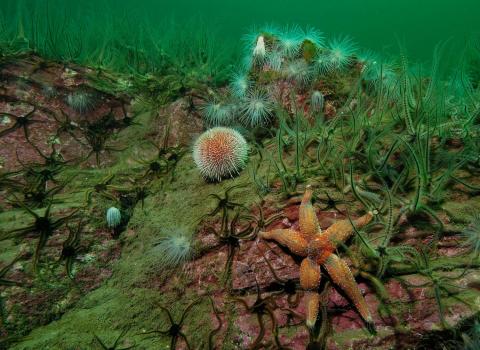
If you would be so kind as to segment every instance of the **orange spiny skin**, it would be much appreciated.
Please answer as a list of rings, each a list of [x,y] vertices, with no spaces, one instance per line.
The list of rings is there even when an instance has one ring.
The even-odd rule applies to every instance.
[[[300,268],[300,284],[302,288],[306,290],[306,311],[307,309],[306,322],[308,327],[312,328],[314,325],[318,315],[319,306],[319,302],[320,296],[317,291],[321,279],[321,275],[320,266],[313,260],[307,257],[302,262]]]
[[[312,329],[315,325],[318,315],[320,300],[320,294],[316,292],[312,291],[307,291],[306,294],[306,326]]]
[[[304,234],[312,238],[317,234],[319,234],[321,231],[316,215],[315,211],[311,203],[312,191],[311,187],[307,186],[299,211],[299,219],[300,231]]]
[[[360,314],[366,321],[370,323],[372,322],[372,318],[368,309],[368,306],[360,291],[352,274],[347,264],[335,254],[331,254],[330,256],[323,265],[331,278],[345,293],[352,301]]]
[[[273,240],[286,247],[294,254],[305,257],[300,266],[300,284],[306,291],[306,325],[313,329],[318,315],[320,297],[317,291],[321,281],[320,266],[324,266],[334,283],[343,290],[353,303],[360,314],[366,322],[371,323],[372,319],[368,306],[359,289],[347,264],[333,253],[338,245],[346,241],[354,233],[354,228],[349,220],[338,221],[323,232],[321,231],[315,211],[311,203],[312,192],[311,187],[307,186],[299,211],[299,232],[291,229],[278,229],[266,232],[260,232],[258,237],[269,240]],[[369,213],[353,221],[356,228],[360,228],[368,224],[374,217]]]
[[[260,232],[259,235],[261,237],[268,240],[274,240],[283,245],[289,247],[290,251],[299,256],[305,257],[309,254],[307,253],[308,243],[306,237],[302,233],[289,229],[276,229],[271,231],[265,232]]]

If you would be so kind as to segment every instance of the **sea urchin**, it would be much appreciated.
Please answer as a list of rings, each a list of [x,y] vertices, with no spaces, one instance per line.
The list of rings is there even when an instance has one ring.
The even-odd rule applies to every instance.
[[[194,144],[193,153],[194,160],[201,173],[206,179],[220,181],[224,178],[228,177],[232,177],[238,174],[245,166],[248,155],[248,144],[242,135],[234,129],[222,127],[215,127],[208,130],[201,135]]]

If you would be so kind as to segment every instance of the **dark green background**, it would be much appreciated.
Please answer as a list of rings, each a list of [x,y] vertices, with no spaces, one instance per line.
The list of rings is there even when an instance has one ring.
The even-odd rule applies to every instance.
[[[65,6],[65,16],[87,15],[91,12],[103,12],[114,17],[124,17],[131,20],[133,24],[140,25],[135,18],[149,18],[154,25],[175,18],[176,22],[200,17],[210,26],[220,31],[225,40],[236,41],[254,25],[260,26],[265,23],[312,25],[329,35],[340,34],[348,34],[355,38],[362,47],[381,52],[398,52],[398,41],[406,46],[410,55],[419,59],[429,58],[436,43],[450,39],[454,47],[461,47],[466,40],[479,33],[480,0],[437,1],[429,0],[403,0],[399,1],[359,0],[334,0],[330,1],[318,0],[270,0],[266,1],[254,0],[212,0],[208,1],[188,0],[89,0],[64,1],[53,0],[24,0],[27,5],[42,6],[50,3],[51,7]],[[11,13],[21,0],[0,0],[4,9]],[[97,25],[102,26],[102,22],[97,20]]]

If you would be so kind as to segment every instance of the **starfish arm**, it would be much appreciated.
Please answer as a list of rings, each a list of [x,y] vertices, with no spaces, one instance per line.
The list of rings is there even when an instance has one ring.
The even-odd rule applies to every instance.
[[[307,236],[312,236],[316,234],[321,232],[315,210],[311,202],[311,198],[313,192],[310,185],[307,187],[302,200],[299,211],[299,219],[300,231]]]
[[[333,224],[326,230],[322,234],[322,236],[330,241],[331,244],[336,247],[339,243],[344,242],[352,235],[355,230],[350,220],[343,220],[337,222]],[[373,216],[371,213],[369,213],[355,220],[351,220],[357,229],[361,228],[365,226],[372,220]]]
[[[269,231],[262,231],[258,233],[259,237],[268,240],[273,240],[286,247],[293,253],[300,256],[305,257],[307,256],[307,241],[301,233],[291,229],[277,229]]]
[[[372,317],[368,308],[368,306],[358,287],[354,278],[347,264],[335,254],[331,254],[329,258],[325,261],[324,266],[334,283],[340,287],[354,304],[359,313],[367,323],[372,323],[373,321]]]
[[[318,316],[320,296],[317,291],[320,284],[321,277],[320,266],[314,261],[309,258],[305,258],[302,262],[300,268],[300,284],[302,288],[306,290],[306,324],[308,328],[313,328],[316,322]]]
[[[320,266],[313,260],[309,258],[305,258],[302,262],[300,268],[300,284],[303,289],[308,290],[314,290],[318,289],[320,282],[321,277]]]
[[[306,324],[308,328],[313,329],[315,325],[318,316],[319,310],[320,299],[320,295],[318,292],[314,291],[307,291],[306,293],[305,291],[306,313]]]

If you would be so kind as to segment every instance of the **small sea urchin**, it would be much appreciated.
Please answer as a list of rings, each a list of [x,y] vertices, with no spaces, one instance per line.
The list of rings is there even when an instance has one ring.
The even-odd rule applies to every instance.
[[[245,166],[248,155],[248,144],[242,135],[234,129],[222,127],[214,127],[201,134],[194,145],[193,152],[193,157],[196,164],[202,175],[209,180],[221,181],[223,178],[236,176]]]

